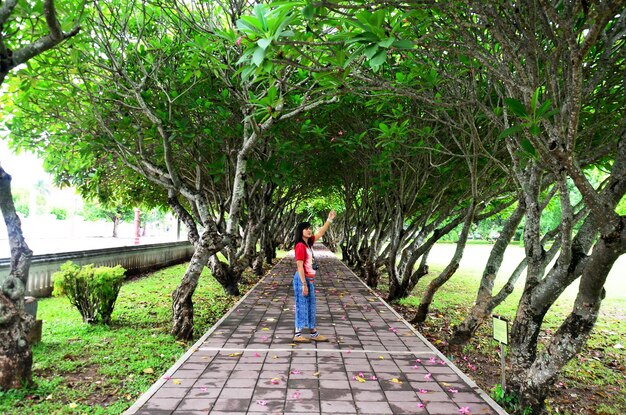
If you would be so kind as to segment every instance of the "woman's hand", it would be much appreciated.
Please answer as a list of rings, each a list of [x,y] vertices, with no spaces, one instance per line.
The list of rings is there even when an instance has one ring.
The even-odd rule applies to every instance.
[[[306,283],[306,281],[303,286],[302,293],[303,291],[303,296],[308,296],[309,292],[308,287]]]
[[[331,222],[333,221],[336,216],[336,213],[333,209],[329,214],[327,220]]]

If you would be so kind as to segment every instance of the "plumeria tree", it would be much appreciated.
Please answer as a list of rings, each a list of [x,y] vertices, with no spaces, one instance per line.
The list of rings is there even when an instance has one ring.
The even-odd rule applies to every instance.
[[[17,92],[31,87],[36,80],[19,77],[19,68],[27,64],[31,59],[56,47],[79,32],[78,23],[82,2],[64,2],[60,5],[51,0],[39,2],[19,2],[15,0],[8,0],[0,3],[0,109],[0,121],[6,116],[5,109],[11,105],[7,92]],[[33,318],[24,312],[23,302],[32,254],[22,234],[20,220],[16,213],[10,186],[11,176],[0,167],[0,208],[6,224],[11,252],[11,269],[8,277],[4,279],[0,292],[0,336],[3,340],[0,346],[0,389],[18,388],[32,383],[32,351],[27,337],[33,325]],[[10,76],[18,70],[18,77]],[[68,20],[67,24],[61,24],[62,20]],[[60,21],[58,12],[62,13]]]

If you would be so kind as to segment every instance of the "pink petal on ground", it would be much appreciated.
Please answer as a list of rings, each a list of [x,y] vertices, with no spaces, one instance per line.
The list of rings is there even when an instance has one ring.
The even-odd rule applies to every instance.
[[[293,370],[289,373],[296,375],[301,374],[302,372],[298,370]]]
[[[435,357],[431,357],[429,360],[430,363],[436,363],[437,359]]]
[[[424,389],[420,389],[418,393],[423,393],[421,394],[428,393],[428,390]]]
[[[377,380],[377,377],[373,375],[369,378],[372,380]]]
[[[457,389],[449,388],[448,391],[452,393],[458,393],[458,390]]]
[[[280,379],[276,378],[272,378],[270,381],[271,384],[278,384],[280,383]]]
[[[294,399],[299,399],[301,397],[301,393],[297,391],[293,393],[291,397]]]
[[[446,365],[446,362],[442,360],[439,360],[439,364],[444,365]]]
[[[261,355],[257,352],[256,351],[254,356],[257,357],[261,357]]]
[[[257,400],[256,402],[258,405],[265,406],[267,405],[267,401],[263,400]]]
[[[421,363],[422,362],[421,359],[419,359],[419,358],[414,361],[417,363]]]
[[[424,408],[425,406],[424,404],[420,402],[420,403],[417,404],[417,407],[420,408]]]
[[[166,380],[170,380],[171,378],[171,376],[163,376],[163,379]]]
[[[469,405],[468,407],[462,407],[457,411],[461,414],[468,414],[472,413],[470,411]]]
[[[433,374],[429,373],[425,375],[424,378],[425,379],[429,380],[432,379],[432,375]]]

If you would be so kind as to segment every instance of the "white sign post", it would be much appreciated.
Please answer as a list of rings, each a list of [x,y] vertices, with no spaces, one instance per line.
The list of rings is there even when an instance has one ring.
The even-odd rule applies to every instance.
[[[492,319],[493,327],[493,338],[500,343],[501,361],[501,368],[502,372],[501,379],[501,384],[503,391],[506,387],[505,370],[505,358],[504,354],[505,352],[504,345],[508,345],[508,320],[496,315],[494,315]]]

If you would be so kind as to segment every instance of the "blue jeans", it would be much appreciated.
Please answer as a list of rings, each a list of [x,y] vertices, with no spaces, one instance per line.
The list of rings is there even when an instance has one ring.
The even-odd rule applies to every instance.
[[[309,293],[308,296],[303,296],[302,291],[303,286],[298,272],[296,272],[294,278],[293,283],[295,302],[295,329],[297,333],[305,327],[312,328],[316,328],[316,305],[315,288],[313,282],[305,278]]]

